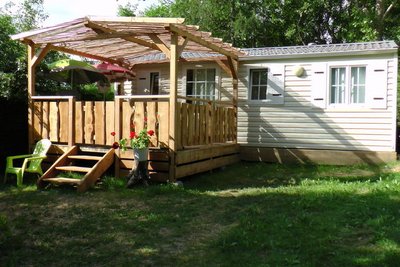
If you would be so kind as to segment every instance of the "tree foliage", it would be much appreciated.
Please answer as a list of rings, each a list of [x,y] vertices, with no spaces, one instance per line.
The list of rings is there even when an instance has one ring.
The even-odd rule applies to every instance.
[[[311,43],[332,43],[366,41],[390,39],[400,42],[400,0],[394,0],[310,0],[299,1],[295,0],[217,0],[177,0],[175,1],[161,1],[159,5],[153,6],[144,12],[146,16],[159,17],[182,17],[186,19],[186,23],[200,25],[202,30],[211,31],[214,36],[220,37],[238,47],[249,47],[295,45]]]
[[[27,55],[25,46],[19,42],[11,40],[10,35],[20,32],[30,30],[39,27],[42,22],[47,18],[43,8],[43,0],[25,0],[18,5],[8,1],[0,11],[0,97],[6,98],[10,100],[17,100],[26,101],[27,83]],[[47,92],[54,88],[54,83],[38,76],[37,81],[37,91]],[[45,62],[53,61],[63,56],[56,52],[50,52],[37,68],[38,71],[42,71],[47,67]]]

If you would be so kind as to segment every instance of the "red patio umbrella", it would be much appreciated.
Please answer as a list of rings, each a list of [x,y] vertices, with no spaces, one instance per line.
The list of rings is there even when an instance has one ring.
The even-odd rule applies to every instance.
[[[111,81],[113,80],[117,80],[122,78],[126,79],[133,78],[134,74],[131,70],[124,68],[120,66],[105,62],[101,62],[103,63],[92,65],[97,69],[103,74],[107,76]]]

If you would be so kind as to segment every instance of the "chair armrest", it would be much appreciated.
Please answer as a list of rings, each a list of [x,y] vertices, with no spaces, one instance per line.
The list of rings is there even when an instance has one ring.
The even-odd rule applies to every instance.
[[[40,159],[44,159],[48,157],[46,156],[32,156],[34,157],[30,157],[25,159],[26,161],[30,161]]]
[[[33,156],[33,154],[24,154],[26,155],[22,155],[10,156],[6,158],[6,168],[12,168],[14,167],[13,162],[14,159],[21,159],[25,158],[25,159],[29,158]]]
[[[22,155],[10,156],[6,158],[11,160],[15,159],[18,159],[31,157],[34,155],[32,154],[24,154],[26,155]]]

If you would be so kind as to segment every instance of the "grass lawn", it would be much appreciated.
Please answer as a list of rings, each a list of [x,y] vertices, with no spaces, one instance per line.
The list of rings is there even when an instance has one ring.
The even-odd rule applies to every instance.
[[[81,195],[67,188],[37,191],[34,182],[18,189],[10,184],[0,187],[0,266],[400,266],[400,175],[395,171],[400,169],[400,162],[382,166],[359,166],[347,167],[327,166],[283,165],[259,163],[241,163],[224,169],[191,177],[183,181],[184,187],[169,185],[155,185],[145,188],[125,189],[122,181],[107,177],[100,186]]]

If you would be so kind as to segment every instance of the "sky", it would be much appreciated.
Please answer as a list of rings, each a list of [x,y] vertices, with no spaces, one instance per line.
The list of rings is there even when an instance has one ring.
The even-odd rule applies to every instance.
[[[138,11],[144,11],[144,9],[151,6],[151,5],[158,4],[158,0],[87,0],[44,0],[44,8],[49,17],[45,22],[43,26],[48,26],[53,25],[78,18],[83,17],[87,15],[104,16],[117,16],[118,5],[125,5],[128,1],[132,4],[138,4]],[[22,1],[20,0],[12,0],[17,3]],[[0,0],[0,3],[7,2],[4,0]]]

